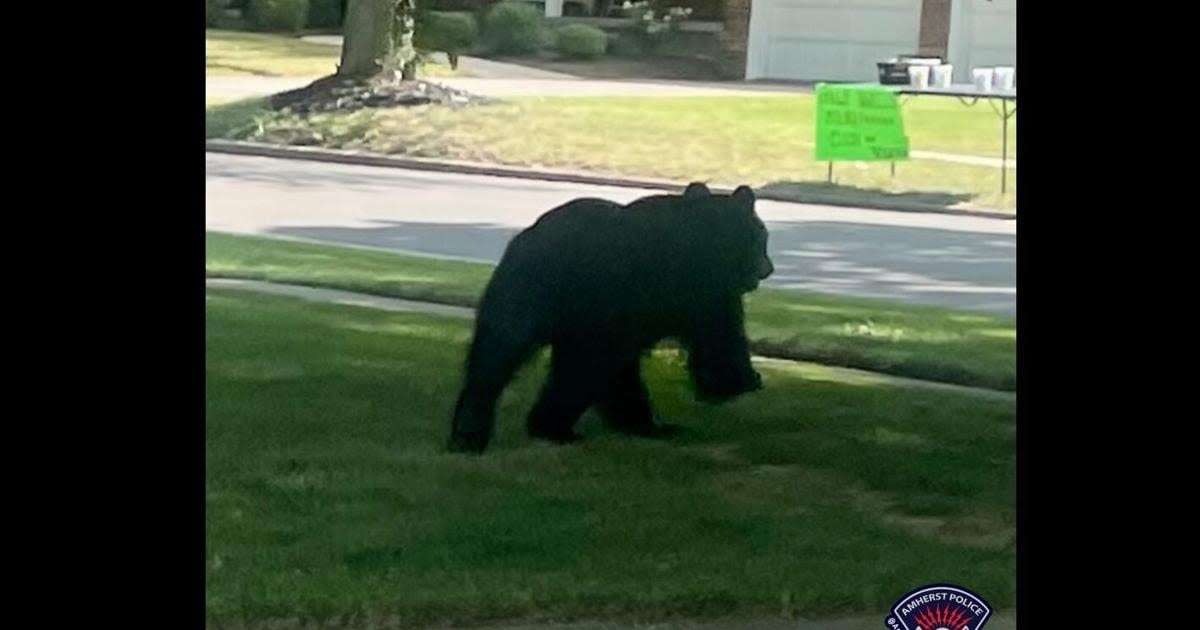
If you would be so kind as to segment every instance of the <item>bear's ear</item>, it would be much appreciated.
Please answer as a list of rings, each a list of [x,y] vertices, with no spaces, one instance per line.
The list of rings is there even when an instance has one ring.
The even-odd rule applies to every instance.
[[[711,192],[707,186],[707,185],[701,182],[693,182],[687,186],[683,194],[683,198],[692,198],[707,197],[711,196]]]
[[[754,212],[755,195],[750,187],[743,185],[735,189],[731,196],[737,205],[744,210],[750,212]]]

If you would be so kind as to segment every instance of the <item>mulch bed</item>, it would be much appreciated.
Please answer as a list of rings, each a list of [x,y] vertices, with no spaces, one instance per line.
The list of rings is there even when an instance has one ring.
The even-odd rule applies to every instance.
[[[485,97],[424,80],[405,81],[382,79],[360,80],[334,76],[319,79],[304,87],[275,94],[268,98],[270,107],[276,111],[286,110],[293,113],[319,113],[339,111],[352,111],[370,108],[385,108],[430,105],[462,106],[496,103],[496,99]]]

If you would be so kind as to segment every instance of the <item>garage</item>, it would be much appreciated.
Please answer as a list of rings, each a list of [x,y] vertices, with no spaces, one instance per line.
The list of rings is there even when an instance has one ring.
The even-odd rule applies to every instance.
[[[747,79],[769,79],[815,81],[872,81],[878,78],[876,62],[918,49],[922,0],[753,0],[751,5],[747,52]]]
[[[970,68],[996,66],[1016,66],[1016,0],[954,0],[951,11],[948,56],[955,67],[954,77],[956,82],[970,82]]]

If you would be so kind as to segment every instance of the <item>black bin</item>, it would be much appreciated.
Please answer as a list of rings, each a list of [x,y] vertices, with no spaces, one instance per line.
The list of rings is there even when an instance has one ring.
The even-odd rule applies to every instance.
[[[942,64],[942,59],[937,57],[918,55],[899,55],[896,60],[883,61],[877,63],[880,84],[887,85],[907,85],[910,81],[908,74],[908,66],[913,65],[912,60],[931,60]]]

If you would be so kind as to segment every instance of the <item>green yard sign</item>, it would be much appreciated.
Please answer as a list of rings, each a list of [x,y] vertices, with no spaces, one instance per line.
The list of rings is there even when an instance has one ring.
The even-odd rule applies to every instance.
[[[821,161],[889,161],[908,159],[909,146],[896,93],[882,86],[867,84],[819,84],[816,89],[817,112],[816,121],[816,160]]]

